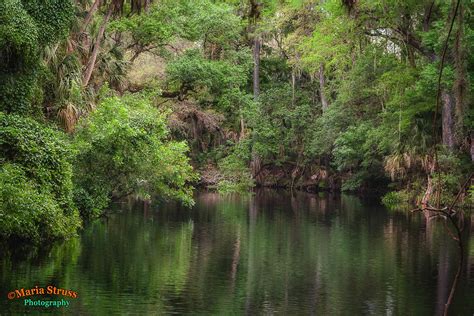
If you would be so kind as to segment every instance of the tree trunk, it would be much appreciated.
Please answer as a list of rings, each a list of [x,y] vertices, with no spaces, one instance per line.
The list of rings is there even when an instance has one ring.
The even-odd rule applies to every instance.
[[[145,2],[144,6],[145,12],[148,12],[151,4],[152,0],[145,0]]]
[[[241,113],[240,118],[240,130],[239,141],[245,138],[245,123],[243,115]]]
[[[86,17],[84,20],[79,33],[83,33],[91,21],[94,14],[98,8],[100,3],[100,0],[95,0]]]
[[[474,132],[471,132],[470,137],[470,149],[471,161],[473,161],[474,163]]]
[[[112,14],[113,10],[113,4],[112,2],[109,6],[107,13],[100,27],[94,46],[91,57],[90,58],[83,79],[83,85],[85,88],[88,84],[90,80],[93,70],[94,70],[98,54],[100,50],[101,42],[104,36],[106,26]]]
[[[319,77],[320,95],[322,107],[323,112],[326,111],[329,106],[329,104],[325,94],[325,79],[324,70],[324,66],[321,62],[319,69],[319,74],[318,72]]]
[[[295,90],[296,78],[295,71],[293,68],[292,73],[292,104],[293,108],[295,104]]]
[[[426,220],[428,221],[430,217],[429,204],[431,197],[433,193],[433,181],[431,175],[427,175],[427,187],[421,202],[421,208],[425,217]]]
[[[262,168],[262,163],[260,158],[258,154],[254,152],[253,151],[250,165],[251,171],[253,179],[256,181],[256,184],[261,184],[262,180],[260,174],[260,172]]]
[[[261,42],[260,37],[256,35],[254,39],[253,48],[253,59],[254,63],[253,76],[253,88],[254,98],[257,99],[259,95],[260,91],[260,82],[259,77],[260,63],[260,54]]]
[[[456,76],[453,90],[455,98],[454,123],[455,137],[455,142],[460,145],[463,141],[463,138],[470,135],[466,135],[464,129],[464,122],[467,94],[469,84],[468,81],[466,58],[466,50],[463,44],[464,36],[463,31],[464,27],[463,23],[464,19],[464,9],[462,4],[460,4],[457,19],[457,27],[453,50],[454,63]]]
[[[454,121],[455,103],[454,98],[451,92],[450,92],[445,89],[443,89],[441,93],[442,105],[442,143],[450,150],[454,150],[455,146],[455,138],[454,127],[455,119]]]
[[[428,32],[430,28],[431,20],[432,13],[435,6],[435,1],[433,0],[431,3],[426,6],[425,5],[425,9],[423,21],[423,30],[424,32]]]

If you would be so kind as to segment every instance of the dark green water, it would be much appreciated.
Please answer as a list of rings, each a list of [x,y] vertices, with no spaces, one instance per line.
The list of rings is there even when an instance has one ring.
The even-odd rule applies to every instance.
[[[0,315],[51,312],[60,314],[105,315],[215,314],[220,315],[236,314],[327,315],[437,315],[442,310],[457,263],[455,244],[447,237],[441,223],[426,226],[419,216],[388,212],[380,206],[365,203],[353,197],[324,198],[300,193],[293,197],[287,193],[276,191],[262,191],[253,196],[220,196],[214,193],[201,193],[196,196],[196,207],[190,210],[171,204],[160,206],[145,206],[141,203],[120,204],[117,213],[88,225],[79,238],[38,250],[18,249],[10,251],[3,249],[0,259]],[[50,285],[77,291],[79,298],[58,297],[71,301],[68,308],[24,307],[24,298],[7,300],[7,292],[22,288],[32,288],[36,286],[43,287]],[[452,308],[453,315],[474,315],[474,239],[468,236],[466,251],[467,260]]]

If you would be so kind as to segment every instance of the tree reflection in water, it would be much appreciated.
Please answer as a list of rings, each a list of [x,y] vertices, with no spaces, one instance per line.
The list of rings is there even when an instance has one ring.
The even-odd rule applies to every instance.
[[[301,193],[292,194],[275,190],[261,190],[252,195],[223,195],[203,191],[196,195],[196,206],[190,210],[175,204],[154,205],[133,202],[118,204],[108,217],[88,225],[78,238],[56,244],[44,251],[23,249],[20,258],[10,247],[3,251],[0,263],[0,289],[3,294],[16,287],[50,284],[75,290],[81,295],[68,310],[74,313],[100,314],[126,312],[144,314],[168,313],[245,314],[279,313],[284,314],[403,314],[430,315],[442,313],[456,264],[453,243],[437,222],[426,226],[419,215],[388,212],[373,201],[365,201],[349,196],[323,196]],[[472,270],[472,237],[467,239],[466,264],[452,307],[453,314],[468,314],[474,310]],[[2,302],[0,308],[8,313],[24,313],[25,309],[19,302]]]

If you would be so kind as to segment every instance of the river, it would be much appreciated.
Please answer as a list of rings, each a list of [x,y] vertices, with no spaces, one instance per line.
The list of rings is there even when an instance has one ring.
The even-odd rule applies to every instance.
[[[175,203],[152,205],[134,202],[116,204],[110,215],[87,225],[78,238],[56,243],[49,247],[4,249],[0,255],[0,315],[19,314],[39,311],[60,314],[94,315],[117,314],[142,315],[178,314],[251,315],[272,314],[289,315],[436,315],[441,313],[457,266],[457,249],[440,222],[427,226],[419,215],[388,211],[375,202],[350,196],[321,196],[303,193],[291,194],[285,191],[263,190],[253,195],[221,195],[209,192],[196,193],[196,206],[190,210]],[[474,237],[466,237],[466,262],[452,307],[452,315],[474,315]],[[50,285],[76,292],[79,297],[51,296],[69,301],[69,307],[43,307],[25,306],[25,297],[8,300],[7,293],[18,289],[45,288]],[[50,296],[37,295],[34,299],[50,299]]]

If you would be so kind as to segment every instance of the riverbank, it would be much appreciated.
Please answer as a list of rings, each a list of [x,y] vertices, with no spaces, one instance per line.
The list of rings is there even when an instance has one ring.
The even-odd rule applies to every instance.
[[[385,206],[393,209],[410,210],[419,207],[426,193],[428,181],[423,181],[423,177],[415,178],[410,181],[400,182],[392,182],[389,177],[380,176],[372,182],[362,187],[360,185],[356,190],[352,190],[343,184],[353,175],[345,173],[339,173],[330,168],[315,165],[296,167],[292,164],[277,166],[270,164],[265,164],[251,174],[250,170],[247,175],[252,177],[251,181],[245,180],[239,183],[240,178],[234,178],[236,183],[228,180],[225,186],[220,186],[221,182],[226,181],[226,175],[215,166],[209,165],[204,169],[199,169],[200,179],[198,186],[217,190],[221,192],[243,192],[251,189],[252,187],[297,190],[306,192],[349,193],[362,197],[373,197],[382,201]],[[456,199],[456,205],[469,212],[474,206],[474,181],[464,181],[460,183],[450,182],[451,188],[441,182],[444,189],[440,196],[440,202],[449,204]],[[441,177],[447,177],[444,173]]]

